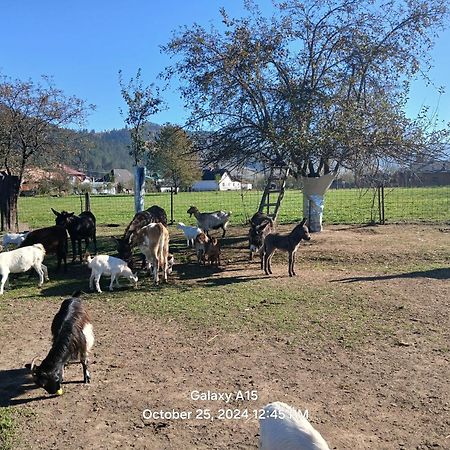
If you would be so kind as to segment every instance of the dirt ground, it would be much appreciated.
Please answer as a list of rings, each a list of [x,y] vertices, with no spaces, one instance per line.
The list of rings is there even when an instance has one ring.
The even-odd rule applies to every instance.
[[[278,257],[270,280],[259,271],[258,263],[244,263],[245,241],[228,253],[224,268],[217,277],[260,277],[260,283],[291,284],[294,296],[296,285],[326,286],[353,295],[358,292],[371,306],[378,327],[367,326],[367,336],[348,348],[337,339],[298,340],[279,330],[228,332],[216,326],[188,325],[176,320],[158,318],[131,312],[124,304],[103,302],[99,296],[86,296],[96,335],[91,367],[92,381],[90,385],[81,385],[82,371],[80,365],[69,365],[66,371],[65,395],[58,397],[47,396],[43,389],[35,389],[23,365],[37,355],[44,356],[49,347],[50,324],[59,302],[33,297],[16,299],[10,295],[0,300],[0,406],[13,406],[18,427],[16,449],[61,449],[256,449],[258,444],[258,410],[269,401],[284,401],[303,411],[308,410],[310,420],[334,449],[419,449],[450,448],[450,373],[449,366],[450,229],[442,226],[410,225],[392,225],[380,227],[329,226],[299,250],[297,277],[288,279],[285,256]],[[143,418],[143,411],[147,410],[192,413],[191,419]],[[229,403],[219,400],[194,400],[195,391],[230,394],[234,397]],[[236,399],[238,392],[257,391],[250,400]],[[176,269],[170,282],[181,284]],[[235,229],[231,234],[244,236],[244,230]],[[208,419],[206,409],[210,409],[214,420]],[[252,295],[259,296],[256,287]]]

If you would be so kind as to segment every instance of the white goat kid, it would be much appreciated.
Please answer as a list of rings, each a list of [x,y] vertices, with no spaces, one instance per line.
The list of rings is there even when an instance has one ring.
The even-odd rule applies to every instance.
[[[140,249],[145,256],[147,261],[148,267],[152,269],[155,284],[159,284],[159,270],[162,269],[164,281],[168,282],[168,275],[172,269],[169,266],[169,233],[166,227],[160,223],[153,223],[141,228],[136,234],[132,240]]]
[[[259,421],[260,427],[260,450],[329,450],[329,446],[317,430],[311,425],[303,414],[285,403],[280,402],[268,403],[264,408],[264,412]]]
[[[185,224],[180,222],[177,226],[177,229],[181,229],[183,232],[187,241],[187,246],[190,247],[194,246],[194,241],[198,234],[199,234],[203,231],[198,227],[190,226],[185,225]]]
[[[34,244],[34,245],[0,253],[0,273],[1,277],[0,290],[0,295],[3,295],[5,283],[9,288],[8,279],[9,273],[22,273],[34,268],[39,276],[39,287],[43,285],[44,279],[48,281],[48,273],[47,268],[43,263],[45,255],[45,250],[42,244]]]
[[[109,290],[113,292],[113,283],[115,282],[117,287],[121,287],[117,278],[122,277],[127,278],[137,288],[138,277],[131,271],[126,262],[121,259],[107,255],[98,255],[93,258],[88,254],[87,259],[88,265],[91,270],[91,274],[89,282],[90,289],[93,290],[93,286],[95,281],[96,292],[102,293],[100,286],[100,279],[102,275],[107,275],[111,276]]]
[[[23,232],[21,233],[7,233],[3,235],[2,242],[3,247],[6,248],[10,245],[13,245],[17,247],[24,241],[29,232]]]

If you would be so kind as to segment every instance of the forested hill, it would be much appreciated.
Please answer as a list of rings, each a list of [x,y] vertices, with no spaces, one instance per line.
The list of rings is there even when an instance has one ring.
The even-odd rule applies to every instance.
[[[107,172],[114,168],[123,168],[131,170],[133,165],[132,159],[129,154],[130,138],[130,131],[124,127],[124,129],[105,131],[104,132],[84,131],[77,133],[85,143],[84,147],[86,148],[83,158],[83,169],[90,173],[102,173]],[[154,135],[159,129],[161,125],[153,124],[148,124],[147,135]]]

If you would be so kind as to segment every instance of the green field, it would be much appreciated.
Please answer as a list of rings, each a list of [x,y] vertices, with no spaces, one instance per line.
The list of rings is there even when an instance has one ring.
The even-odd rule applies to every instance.
[[[450,222],[450,186],[444,187],[414,188],[385,188],[385,216],[387,223],[420,221],[435,222]],[[220,209],[232,212],[232,223],[243,224],[251,217],[258,207],[262,191],[232,191],[228,192],[183,192],[173,196],[173,221],[194,224],[195,220],[185,213],[190,205],[195,205],[202,211],[210,211]],[[339,189],[328,191],[325,201],[324,223],[341,224],[363,224],[378,220],[378,200],[375,191],[367,189]],[[19,221],[31,228],[46,226],[54,223],[54,217],[50,209],[81,212],[81,198],[77,196],[57,197],[43,196],[41,197],[20,197],[19,202]],[[91,208],[100,224],[115,223],[126,226],[134,214],[134,204],[133,197],[129,195],[100,195],[91,197]],[[298,220],[303,216],[302,207],[302,192],[297,190],[288,190],[285,195],[279,218],[279,223],[290,223]],[[145,207],[156,204],[166,209],[169,219],[171,218],[171,202],[170,193],[146,194]]]

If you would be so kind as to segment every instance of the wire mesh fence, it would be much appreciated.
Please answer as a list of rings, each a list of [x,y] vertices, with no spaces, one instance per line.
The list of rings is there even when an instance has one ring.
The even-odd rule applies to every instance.
[[[355,224],[380,223],[384,217],[385,223],[408,222],[421,222],[450,223],[450,186],[405,188],[395,187],[355,189],[330,189],[326,194],[323,220],[324,224]],[[146,194],[145,199],[145,208],[155,204],[160,206],[166,210],[169,220],[189,224],[195,224],[195,218],[188,215],[186,211],[191,205],[195,205],[202,212],[219,210],[232,211],[232,224],[243,225],[257,211],[262,194],[260,190],[241,191],[181,192],[173,196],[170,192]],[[86,207],[84,196],[72,196],[62,197],[43,196],[29,197],[20,197],[19,202],[19,222],[27,227],[33,229],[54,224],[54,216],[50,209],[80,212]],[[116,224],[126,226],[134,215],[134,199],[132,195],[91,195],[90,206],[99,224]],[[285,194],[278,219],[279,223],[290,223],[300,220],[303,216],[303,203],[301,189],[288,189]]]

